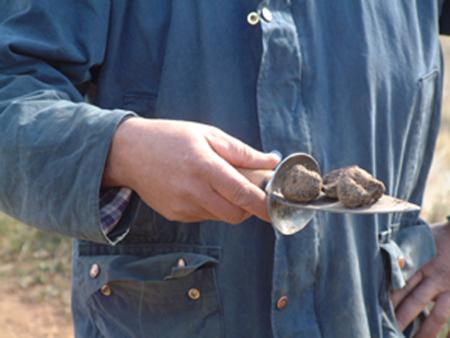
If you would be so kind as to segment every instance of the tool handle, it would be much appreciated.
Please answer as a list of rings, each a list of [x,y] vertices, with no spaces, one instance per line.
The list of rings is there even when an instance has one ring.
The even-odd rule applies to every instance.
[[[274,172],[273,170],[259,169],[251,169],[237,168],[237,170],[251,182],[259,187],[263,190],[264,190],[268,182],[271,178],[273,176]]]

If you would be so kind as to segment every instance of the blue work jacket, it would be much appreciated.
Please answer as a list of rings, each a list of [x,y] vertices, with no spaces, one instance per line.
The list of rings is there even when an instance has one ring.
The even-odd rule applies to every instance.
[[[226,338],[336,338],[403,337],[395,321],[389,290],[404,286],[406,279],[435,254],[430,228],[414,214],[378,216],[355,216],[318,213],[304,230],[290,237],[275,233],[271,226],[254,218],[236,226],[218,222],[184,223],[168,221],[134,195],[116,230],[106,237],[99,226],[99,191],[105,161],[114,131],[125,116],[135,113],[146,118],[178,119],[201,122],[216,126],[256,148],[268,151],[276,149],[285,155],[300,151],[312,154],[320,164],[322,172],[356,163],[383,180],[389,194],[420,204],[438,130],[443,72],[439,41],[439,26],[448,27],[448,12],[439,0],[378,1],[370,0],[337,1],[281,0],[94,0],[0,0],[0,210],[34,226],[73,237],[73,314],[77,337]]]

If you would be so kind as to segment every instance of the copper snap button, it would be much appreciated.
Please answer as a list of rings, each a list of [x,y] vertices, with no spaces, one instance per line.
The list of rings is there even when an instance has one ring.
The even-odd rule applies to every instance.
[[[196,288],[192,288],[188,290],[188,297],[192,300],[196,300],[200,299],[201,295],[200,291]]]
[[[283,296],[279,298],[277,302],[276,306],[278,310],[282,310],[284,308],[288,305],[288,298],[287,296]]]
[[[106,296],[111,296],[112,292],[112,291],[111,287],[107,284],[106,284],[102,286],[100,290],[103,295]]]
[[[247,17],[247,22],[251,25],[253,26],[258,24],[260,21],[260,17],[258,13],[254,11],[252,12],[250,12]]]
[[[398,264],[400,268],[400,269],[404,269],[406,265],[406,260],[404,256],[400,256],[399,258],[398,256]]]
[[[89,276],[94,279],[98,276],[100,272],[100,268],[98,264],[92,264],[92,265],[89,272]]]
[[[181,259],[178,259],[177,263],[177,267],[182,268],[186,266],[186,262],[183,258],[179,258]]]

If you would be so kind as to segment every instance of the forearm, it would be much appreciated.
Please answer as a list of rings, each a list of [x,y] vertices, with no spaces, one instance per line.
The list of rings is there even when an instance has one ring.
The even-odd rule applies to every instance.
[[[45,92],[18,99],[0,110],[0,178],[0,210],[26,223],[35,225],[40,228],[65,234],[74,237],[105,242],[106,240],[100,230],[99,201],[101,177],[112,137],[118,124],[130,112],[120,111],[106,111],[87,104],[70,102],[66,97]]]
[[[0,104],[0,210],[29,224],[73,237],[102,242],[111,242],[100,229],[100,189],[104,166],[112,138],[118,125],[130,112],[118,110],[106,110],[84,103],[84,93],[80,90],[92,80],[92,68],[98,68],[103,62],[108,36],[110,1],[68,1],[58,8],[58,15],[54,15],[54,4],[50,0],[20,2],[7,0],[0,13]],[[82,17],[73,15],[74,11],[82,13]],[[33,29],[28,25],[33,20]]]

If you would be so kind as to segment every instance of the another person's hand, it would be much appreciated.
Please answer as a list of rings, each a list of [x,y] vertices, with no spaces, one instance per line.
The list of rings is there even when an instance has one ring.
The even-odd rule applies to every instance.
[[[154,120],[139,118],[129,118],[121,124],[114,135],[103,179],[103,186],[125,186],[135,190],[147,204],[169,220],[187,222],[207,220],[218,220],[234,224],[240,223],[252,214],[266,221],[270,221],[268,217],[264,191],[246,179],[234,168],[263,169],[273,169],[279,161],[278,156],[260,152],[214,127],[198,123],[168,120]]]
[[[403,330],[416,318],[419,313],[427,307],[430,303],[435,302],[430,314],[423,323],[415,337],[418,338],[431,338],[436,337],[439,332],[448,321],[450,317],[450,224],[433,226],[433,232],[435,236],[437,248],[437,256],[429,262],[410,279],[404,288],[396,291],[392,295],[392,300],[395,306],[397,319],[401,330]]]

